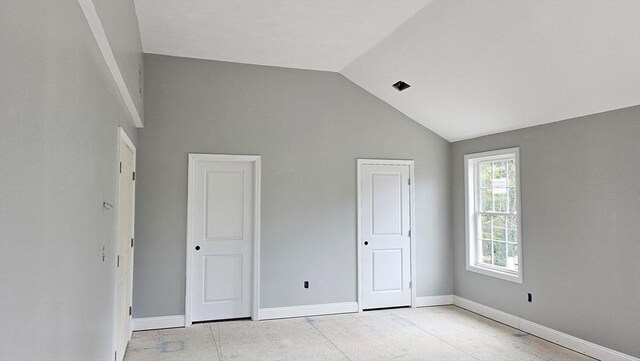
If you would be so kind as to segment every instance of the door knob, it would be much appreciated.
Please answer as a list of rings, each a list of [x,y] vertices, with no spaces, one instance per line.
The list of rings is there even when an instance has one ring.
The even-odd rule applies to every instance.
[[[365,246],[368,245],[368,241],[364,241],[364,244]]]
[[[200,250],[200,246],[196,246],[195,248],[197,251]]]

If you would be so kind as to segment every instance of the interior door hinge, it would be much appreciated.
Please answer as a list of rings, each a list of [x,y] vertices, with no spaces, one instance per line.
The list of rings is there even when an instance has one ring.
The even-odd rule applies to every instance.
[[[132,175],[132,180],[135,181],[135,170]]]
[[[132,314],[132,306],[129,306],[129,316],[133,315]]]
[[[117,268],[119,268],[119,261],[120,257],[121,256],[117,255]]]
[[[411,237],[411,228],[408,232],[408,236]]]
[[[122,172],[122,162],[120,162],[119,168],[120,166],[119,171],[121,174]]]
[[[408,181],[408,185],[411,185],[411,180],[409,177]]]
[[[131,247],[135,246],[134,245],[134,240],[135,239],[131,238]]]
[[[117,351],[115,351],[114,360],[117,361]]]
[[[413,288],[412,287],[412,281],[410,281],[409,284],[409,289]]]

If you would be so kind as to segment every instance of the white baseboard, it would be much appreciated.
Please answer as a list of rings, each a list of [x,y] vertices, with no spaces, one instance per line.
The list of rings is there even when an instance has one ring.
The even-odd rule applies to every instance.
[[[441,306],[445,305],[449,305],[453,304],[453,295],[441,295],[437,296],[416,297],[416,302],[415,307]]]
[[[285,307],[267,308],[259,309],[259,320],[277,319],[286,318],[323,315],[358,312],[358,306],[357,302],[345,302],[341,303],[334,303],[324,304],[306,305]]]
[[[457,306],[505,324],[533,335],[557,344],[602,361],[640,361],[640,359],[587,341],[561,332],[495,309],[467,299],[457,296],[453,296],[453,303]]]
[[[132,319],[132,327],[134,331],[172,328],[181,327],[185,327],[185,319],[184,315],[175,315],[171,316],[154,317],[142,318],[136,318]]]

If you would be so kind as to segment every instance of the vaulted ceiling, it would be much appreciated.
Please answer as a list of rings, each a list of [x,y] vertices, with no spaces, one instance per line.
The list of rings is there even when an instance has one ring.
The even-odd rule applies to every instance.
[[[270,0],[221,0],[203,1],[181,0],[136,0],[136,9],[140,25],[144,51],[151,53],[284,67],[331,71],[338,72],[360,55],[378,43],[419,10],[426,5],[427,1],[388,1],[314,0],[310,1]]]
[[[135,0],[144,51],[150,53],[264,65],[340,72],[352,81],[444,138],[453,141],[640,104],[640,0],[491,1],[308,0],[304,1],[268,0]],[[400,79],[412,86],[400,93],[390,85]]]

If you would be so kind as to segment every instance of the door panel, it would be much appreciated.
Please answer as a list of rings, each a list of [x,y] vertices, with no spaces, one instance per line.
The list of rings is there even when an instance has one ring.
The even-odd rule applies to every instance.
[[[410,170],[408,165],[397,165],[363,164],[360,169],[361,189],[360,195],[361,217],[361,251],[362,273],[361,277],[363,309],[379,308],[411,305],[411,295],[410,282],[411,278],[410,251],[410,191],[409,180]]]
[[[373,281],[372,288],[373,292],[390,291],[402,291],[403,283],[402,265],[403,261],[403,249],[387,249],[385,250],[372,250],[372,265],[371,270]]]
[[[225,172],[218,171],[206,172],[206,215],[205,232],[207,241],[224,240],[242,240],[242,227],[244,223],[243,214],[244,205],[243,202],[243,188],[244,171]]]
[[[373,173],[371,176],[371,193],[372,205],[371,209],[372,213],[372,220],[371,224],[373,228],[371,232],[374,235],[401,235],[402,231],[402,191],[401,182],[402,174],[377,174]]]
[[[243,254],[232,254],[229,255],[205,256],[204,279],[204,302],[229,301],[236,301],[242,299],[242,290],[243,282],[242,278]]]
[[[252,284],[251,280],[252,268],[254,209],[254,173],[253,162],[236,162],[197,160],[189,165],[196,168],[191,173],[194,177],[192,184],[194,188],[190,193],[189,205],[191,212],[189,222],[191,229],[193,249],[192,250],[191,320],[196,321],[251,317]]]

